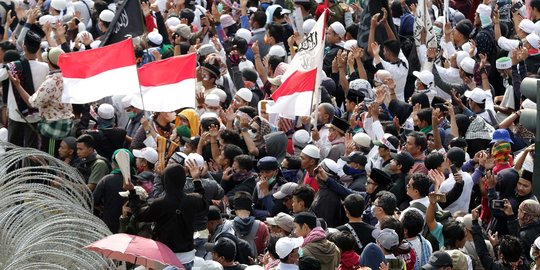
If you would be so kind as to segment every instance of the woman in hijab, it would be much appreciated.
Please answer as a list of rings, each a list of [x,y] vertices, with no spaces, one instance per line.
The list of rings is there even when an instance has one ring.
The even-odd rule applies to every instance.
[[[133,155],[128,149],[117,149],[112,156],[112,172],[101,179],[93,191],[94,203],[97,209],[101,210],[102,214],[102,218],[105,223],[113,233],[117,233],[119,226],[119,218],[122,213],[122,207],[125,203],[126,199],[118,194],[123,191],[122,187],[125,179],[130,179],[137,174],[136,169],[135,157]],[[118,157],[122,155],[127,156],[127,160]]]
[[[190,129],[191,133],[190,137],[199,135],[200,127],[200,121],[198,113],[193,109],[189,108],[182,110],[177,116],[175,124],[176,127],[180,125],[187,125]],[[187,120],[187,123],[182,120]]]
[[[200,168],[189,162],[187,166],[193,178],[194,189],[194,193],[187,194],[183,191],[186,180],[186,174],[183,166],[176,164],[167,167],[163,172],[162,178],[165,192],[165,196],[157,199],[147,206],[141,207],[141,202],[135,192],[132,184],[125,184],[124,188],[130,191],[129,200],[129,205],[133,213],[133,219],[137,222],[155,222],[154,235],[154,239],[159,241],[167,245],[172,250],[187,269],[191,269],[195,255],[195,250],[193,238],[194,230],[193,224],[196,214],[208,211],[208,205],[204,197],[204,189],[200,180]]]
[[[515,189],[519,178],[519,174],[513,167],[499,171],[497,175],[491,176],[487,179],[488,193],[489,209],[492,215],[491,221],[488,227],[493,233],[497,232],[501,235],[509,234],[507,223],[507,218],[502,209],[495,208],[493,204],[493,200],[507,200],[512,207],[514,214],[518,209],[518,204],[515,195]],[[509,218],[515,218],[514,216]]]

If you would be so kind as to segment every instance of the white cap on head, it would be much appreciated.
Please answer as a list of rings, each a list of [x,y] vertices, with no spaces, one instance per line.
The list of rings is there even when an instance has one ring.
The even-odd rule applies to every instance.
[[[158,154],[156,150],[150,147],[145,147],[145,148],[138,150],[133,150],[133,154],[135,157],[144,159],[149,162],[153,164],[155,164],[158,160]]]
[[[186,157],[186,161],[191,160],[195,162],[197,166],[199,166],[200,167],[205,165],[205,163],[204,159],[200,154],[196,153],[191,153]]]
[[[208,106],[219,106],[220,104],[220,99],[218,95],[214,94],[208,94],[205,98],[205,104]]]
[[[314,26],[315,26],[316,22],[314,19],[308,19],[303,22],[303,31],[306,35],[310,33]]]
[[[250,43],[252,36],[252,35],[251,31],[247,30],[248,29],[240,28],[242,29],[238,29],[235,35],[237,37],[238,37],[242,38],[246,40],[248,44]]]
[[[219,98],[220,102],[225,102],[227,98],[227,94],[222,90],[218,88],[214,89],[211,93],[212,94],[214,94],[220,97]]]
[[[519,24],[519,29],[520,29],[526,33],[528,34],[536,32],[535,31],[535,23],[528,19],[522,19],[520,23]]]
[[[200,117],[200,121],[201,120],[208,118],[214,118],[218,119],[218,115],[216,113],[212,112],[207,112],[203,113]]]
[[[330,25],[330,26],[336,34],[342,38],[344,38],[344,37],[346,33],[345,27],[339,22],[335,22]]]
[[[46,23],[50,23],[52,25],[56,24],[59,18],[51,15],[43,15],[45,16],[41,16],[38,21],[40,25],[45,25]]]
[[[104,104],[99,105],[97,113],[99,117],[105,120],[109,120],[114,118],[115,114],[115,110],[113,106],[112,105],[107,103],[102,103]]]
[[[349,40],[344,43],[344,49],[351,51],[354,48],[358,48],[358,43],[356,39],[352,39],[354,40]]]
[[[462,70],[469,74],[473,74],[474,72],[474,67],[476,63],[477,62],[473,59],[469,57],[465,57],[460,63],[460,66]]]
[[[306,145],[302,151],[300,152],[314,159],[319,159],[320,157],[320,150],[317,146],[313,145]]]
[[[459,51],[457,52],[456,53],[456,63],[458,68],[461,68],[461,61],[467,57],[469,57],[469,56],[468,52],[463,51]]]
[[[180,24],[182,23],[178,17],[170,17],[165,21],[165,25],[171,30],[173,29],[170,29]]]
[[[353,136],[353,140],[355,143],[357,145],[368,148],[371,146],[371,141],[372,141],[369,135],[365,133],[361,132],[359,132]]]
[[[321,164],[326,171],[328,169],[327,173],[332,173],[337,175],[339,171],[339,168],[337,164],[334,160],[326,158],[321,163]]]
[[[463,51],[468,52],[469,52],[471,46],[470,42],[465,42],[461,47]],[[474,53],[474,55],[476,55],[478,50],[475,46]]]
[[[269,50],[268,55],[272,56],[285,57],[287,56],[287,53],[283,47],[279,45],[273,45]]]
[[[429,87],[433,84],[434,80],[434,76],[432,72],[427,70],[423,70],[419,72],[414,70],[413,75],[416,77],[425,85],[426,85]]]
[[[105,22],[112,22],[113,19],[115,14],[114,13],[114,12],[108,9],[106,9],[102,11],[99,16],[99,19]]]
[[[90,43],[90,48],[93,49],[98,48],[100,46],[101,42],[101,40],[96,40]]]
[[[540,38],[537,34],[533,33],[530,34],[526,36],[526,38],[527,41],[533,48],[538,49],[540,48]]]
[[[479,4],[476,10],[476,14],[477,13],[481,16],[487,17],[491,17],[492,10],[490,6],[483,4]]]
[[[471,99],[472,100],[476,103],[480,103],[481,104],[486,102],[486,98],[488,97],[485,92],[485,91],[479,88],[474,88],[472,91],[470,90],[465,91],[464,96]]]
[[[236,23],[232,16],[228,14],[222,14],[220,18],[220,22],[223,28],[226,28],[231,26],[235,24]]]
[[[293,133],[293,144],[294,142],[295,146],[297,145],[300,147],[304,147],[312,140],[308,131],[304,129],[300,129]]]
[[[286,257],[295,249],[301,247],[303,242],[303,238],[299,237],[298,238],[282,237],[276,243],[275,247],[276,253],[279,257],[281,259],[282,259]]]
[[[151,32],[147,35],[148,40],[157,45],[161,45],[163,40],[163,38],[161,34],[156,30]]]
[[[237,91],[236,96],[240,97],[243,100],[247,102],[251,102],[253,95],[253,94],[249,89],[245,88],[242,88]]]
[[[53,0],[50,2],[50,6],[54,9],[58,11],[62,11],[66,8],[67,2],[66,4],[66,0]]]

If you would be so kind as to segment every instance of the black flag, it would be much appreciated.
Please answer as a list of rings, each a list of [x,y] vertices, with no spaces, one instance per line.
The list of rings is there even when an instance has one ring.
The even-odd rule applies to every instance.
[[[130,36],[133,37],[139,36],[144,33],[145,27],[143,16],[139,0],[124,0],[116,11],[115,15],[100,45],[103,46],[115,43],[124,40]]]

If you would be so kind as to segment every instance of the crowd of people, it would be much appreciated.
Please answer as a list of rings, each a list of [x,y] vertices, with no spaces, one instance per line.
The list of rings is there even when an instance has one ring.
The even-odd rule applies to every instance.
[[[278,0],[172,0],[140,1],[147,34],[133,38],[137,66],[179,55],[197,53],[196,107],[169,112],[150,112],[132,105],[132,96],[113,96],[88,104],[66,104],[62,102],[63,78],[58,63],[61,54],[98,48],[113,20],[118,5],[114,1],[96,0],[0,0],[2,78],[2,121],[7,130],[7,141],[19,146],[37,148],[57,157],[80,172],[93,196],[96,213],[113,233],[123,232],[152,238],[168,246],[187,269],[297,269],[310,270],[393,269],[397,270],[438,269],[540,269],[540,205],[532,190],[535,130],[529,130],[519,121],[525,109],[536,109],[536,104],[521,93],[521,82],[527,77],[537,77],[540,65],[540,1],[467,0],[449,1],[449,9],[439,0],[348,1]],[[281,86],[290,63],[321,15],[327,16],[321,84],[317,91],[311,116],[286,117],[272,112],[272,94]],[[419,8],[427,12],[427,23],[415,25]]]

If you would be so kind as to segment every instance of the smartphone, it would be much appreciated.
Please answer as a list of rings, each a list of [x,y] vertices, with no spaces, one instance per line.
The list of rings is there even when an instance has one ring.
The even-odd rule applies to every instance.
[[[514,12],[518,10],[522,7],[523,7],[523,3],[521,1],[517,1],[513,4],[512,8],[512,12]]]
[[[439,108],[441,110],[439,111],[446,112],[447,110],[447,109],[444,105],[444,103],[436,103],[432,106],[435,108]]]
[[[450,169],[451,169],[452,174],[457,174],[458,172],[457,167],[456,169],[455,165],[451,165]]]
[[[444,193],[436,193],[435,195],[437,199],[437,202],[446,203],[446,194]]]
[[[495,209],[500,209],[500,210],[504,209],[504,200],[492,200],[492,208]]]

